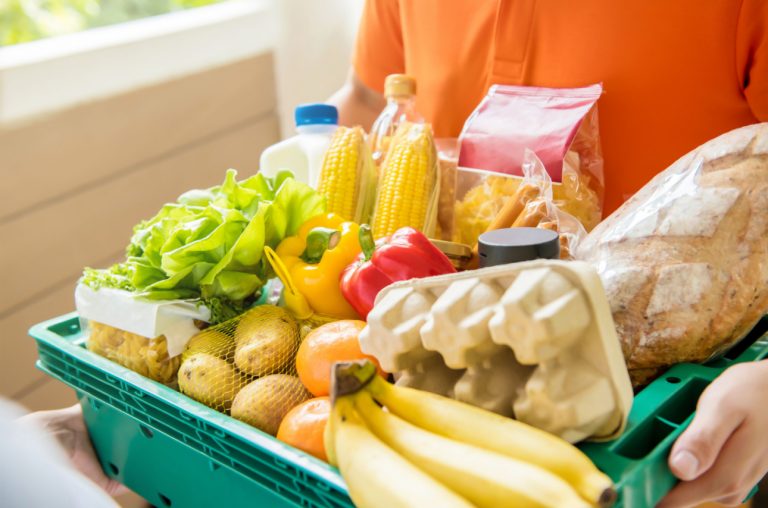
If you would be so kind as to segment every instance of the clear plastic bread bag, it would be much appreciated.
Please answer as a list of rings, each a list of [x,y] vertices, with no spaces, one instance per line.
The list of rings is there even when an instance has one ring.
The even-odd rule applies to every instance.
[[[706,362],[723,353],[743,338],[768,311],[768,165],[768,124],[755,124],[726,133],[692,150],[656,176],[588,235],[577,250],[577,258],[591,263],[597,270],[609,299],[629,370],[635,384],[644,384],[671,365],[684,362]]]

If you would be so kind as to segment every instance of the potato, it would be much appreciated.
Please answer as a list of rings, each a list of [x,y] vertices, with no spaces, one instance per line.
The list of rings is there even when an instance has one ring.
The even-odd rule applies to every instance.
[[[216,329],[205,329],[193,336],[189,341],[182,356],[185,359],[197,353],[206,353],[211,354],[219,358],[232,362],[235,349],[235,342],[233,337],[223,332]]]
[[[299,341],[299,329],[295,320],[285,309],[271,305],[262,305],[251,310],[243,316],[235,331],[235,363],[238,368],[245,373],[257,376],[262,376],[278,372],[285,372],[291,369]]]
[[[235,396],[245,383],[242,375],[237,372],[231,364],[213,355],[206,353],[196,353],[185,359],[180,366],[178,374],[179,388],[181,392],[206,405],[220,411],[228,411]]]
[[[301,383],[297,377],[284,374],[272,374],[256,380],[245,386],[236,396],[231,408],[232,416],[274,436],[277,432],[280,424],[285,415],[294,407],[312,397]]]

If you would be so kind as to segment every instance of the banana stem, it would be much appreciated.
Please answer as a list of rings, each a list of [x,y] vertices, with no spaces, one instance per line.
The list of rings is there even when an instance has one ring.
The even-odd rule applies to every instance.
[[[602,508],[607,508],[613,506],[617,499],[617,492],[613,487],[609,487],[603,491],[598,500],[598,506]]]
[[[615,502],[617,498],[617,493],[610,478],[599,472],[586,475],[574,486],[581,495],[587,500],[594,503],[601,508],[606,508],[612,506]]]
[[[370,381],[376,377],[376,368],[374,364],[368,360],[362,360],[351,362],[338,362],[333,365],[333,375],[331,381],[331,400],[333,405],[337,398],[355,393],[364,388]]]

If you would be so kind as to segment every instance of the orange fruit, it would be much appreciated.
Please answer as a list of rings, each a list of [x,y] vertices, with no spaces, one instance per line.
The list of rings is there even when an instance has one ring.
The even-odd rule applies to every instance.
[[[324,446],[324,430],[330,414],[331,406],[329,397],[318,397],[306,401],[290,410],[283,419],[279,427],[276,438],[320,459],[327,462],[327,458]]]
[[[374,363],[382,376],[385,375],[375,358],[362,353],[358,338],[359,334],[366,325],[365,321],[353,320],[341,320],[325,324],[311,331],[303,340],[298,350],[296,358],[296,369],[302,383],[315,397],[330,395],[331,368],[335,362],[368,359]]]

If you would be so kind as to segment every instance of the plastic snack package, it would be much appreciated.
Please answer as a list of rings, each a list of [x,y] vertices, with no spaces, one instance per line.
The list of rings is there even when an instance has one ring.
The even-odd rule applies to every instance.
[[[75,291],[75,303],[84,329],[89,333],[86,343],[88,349],[140,374],[162,383],[172,386],[176,384],[176,371],[179,365],[179,357],[189,339],[208,323],[211,314],[209,309],[194,302],[183,300],[154,301],[138,298],[131,292],[110,288],[95,290],[84,284],[78,284]]]
[[[526,149],[522,166],[523,177],[514,176],[484,171],[459,168],[457,172],[457,200],[455,204],[453,241],[469,245],[476,245],[479,235],[488,230],[509,227],[542,227],[557,231],[561,236],[561,259],[570,259],[577,243],[587,234],[579,219],[562,209],[566,201],[558,198],[558,191],[562,191],[563,185],[553,184],[542,163],[532,151]]]
[[[563,201],[561,209],[578,218],[589,232],[600,220],[602,211],[603,182],[603,162],[599,136],[597,101],[602,92],[602,85],[596,84],[587,87],[568,89],[494,85],[466,122],[460,137],[459,167],[484,170],[507,175],[523,176],[522,167],[526,149],[530,149],[538,155],[555,186],[562,185],[555,193],[555,199]]]
[[[170,386],[176,386],[176,374],[180,364],[180,356],[171,357],[168,353],[168,343],[164,335],[152,338],[145,337],[94,321],[88,321],[88,327],[89,335],[85,346],[93,352],[144,376]]]

